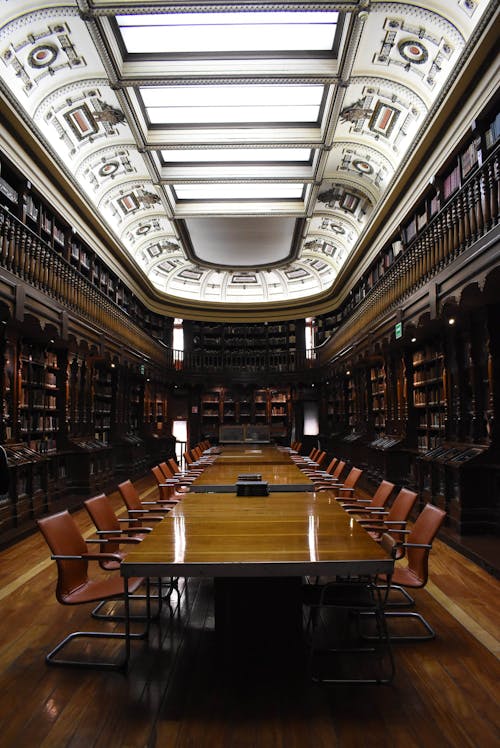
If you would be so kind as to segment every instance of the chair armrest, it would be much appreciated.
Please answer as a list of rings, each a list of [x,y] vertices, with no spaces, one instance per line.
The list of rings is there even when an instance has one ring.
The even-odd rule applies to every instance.
[[[121,563],[122,559],[118,554],[110,553],[83,553],[85,554],[73,555],[68,555],[54,554],[50,556],[54,560],[91,560],[102,561],[106,560],[115,561]]]
[[[114,536],[124,534],[135,534],[139,532],[150,532],[153,528],[136,526],[132,528],[122,528],[118,530],[97,530],[95,534],[107,536],[106,535]],[[130,520],[123,520],[128,522]]]
[[[164,506],[168,504],[172,504],[173,505],[177,504],[179,500],[173,499],[164,499],[166,500],[148,501],[142,501],[143,506],[152,506],[157,507],[161,509]]]
[[[147,519],[147,521],[159,521],[163,520],[166,515],[154,515],[149,512],[153,510],[144,509],[142,510],[129,510],[129,515],[138,515],[137,519]],[[132,521],[135,517],[131,517]]]
[[[356,508],[365,510],[369,507],[367,507],[371,500],[356,499],[352,497],[347,498],[337,497],[336,496],[336,500],[342,503],[343,502],[342,506],[345,507]]]

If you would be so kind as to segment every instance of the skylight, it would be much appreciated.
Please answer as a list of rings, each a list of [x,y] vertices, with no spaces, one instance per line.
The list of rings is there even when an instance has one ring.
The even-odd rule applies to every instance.
[[[141,87],[139,90],[151,124],[231,124],[264,123],[268,124],[281,123],[317,123],[324,92],[324,86],[315,84],[307,85],[250,85],[164,86]]]
[[[162,150],[161,154],[165,163],[194,163],[261,162],[271,162],[275,163],[284,162],[311,163],[312,150],[308,148],[247,148],[215,149],[205,148],[203,149],[194,149]]]
[[[304,185],[300,183],[259,183],[236,183],[214,184],[181,184],[173,185],[178,200],[215,200],[252,199],[256,200],[271,199],[300,199],[303,194]]]
[[[165,54],[216,53],[329,51],[333,49],[339,14],[335,12],[260,12],[176,13],[133,15],[117,15],[116,19],[127,54]]]

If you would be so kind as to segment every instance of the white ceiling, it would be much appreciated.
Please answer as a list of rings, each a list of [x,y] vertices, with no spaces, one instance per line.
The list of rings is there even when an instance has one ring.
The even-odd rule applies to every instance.
[[[186,221],[187,228],[197,260],[200,264],[216,265],[221,269],[229,269],[236,267],[265,268],[277,263],[282,263],[290,259],[295,225],[295,219],[283,217],[273,217],[265,216],[256,221],[254,217],[209,217],[191,218]]]
[[[432,0],[421,7],[417,4],[363,0],[349,3],[211,3],[212,17],[206,18],[207,3],[79,0],[46,4],[28,0],[0,4],[0,86],[50,153],[56,165],[71,179],[117,242],[158,289],[170,298],[200,301],[207,304],[291,302],[326,292],[359,242],[417,138],[431,122],[435,105],[468,53],[467,43],[484,14],[498,3],[486,0]],[[115,20],[120,13],[127,15],[123,37]],[[221,18],[231,22],[219,29]]]

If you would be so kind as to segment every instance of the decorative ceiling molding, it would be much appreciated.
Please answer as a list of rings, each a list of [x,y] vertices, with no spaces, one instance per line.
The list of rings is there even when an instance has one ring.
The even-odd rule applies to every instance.
[[[248,304],[284,302],[316,297],[332,289],[344,264],[354,255],[375,214],[425,132],[451,84],[457,69],[466,63],[467,49],[496,3],[485,0],[435,0],[424,7],[397,2],[321,3],[257,3],[165,4],[79,0],[60,6],[41,7],[35,0],[19,0],[15,9],[7,2],[0,10],[0,87],[22,119],[43,144],[55,164],[96,211],[116,243],[158,290],[177,300],[213,304],[241,303],[234,289],[252,286]],[[132,55],[125,58],[113,17],[120,13],[133,15],[195,13],[201,18],[208,12],[288,11],[307,12],[338,10],[344,13],[335,45],[340,56],[307,52],[299,66],[290,52],[282,54],[281,62],[265,52],[251,56],[252,64],[243,65],[245,56],[220,55],[213,66],[208,53],[191,56],[175,55],[161,62]],[[222,86],[324,86],[324,95],[317,119],[300,122],[247,122],[218,125],[214,122],[151,125],[138,88],[169,85],[176,88]],[[292,216],[302,220],[289,257],[256,270],[252,282],[240,272],[236,283],[226,261],[219,272],[198,257],[182,227],[184,221],[197,216],[236,217]],[[164,167],[159,151],[215,149],[230,152],[242,146],[251,149],[311,148],[314,157],[308,167],[285,160],[271,167],[263,161],[248,173],[249,162],[201,163],[199,175],[182,163],[169,171]],[[302,198],[269,199],[258,195],[241,201],[210,197],[214,185],[289,185],[304,184]],[[179,200],[175,185],[207,185],[202,198]],[[241,267],[252,268],[252,257]]]

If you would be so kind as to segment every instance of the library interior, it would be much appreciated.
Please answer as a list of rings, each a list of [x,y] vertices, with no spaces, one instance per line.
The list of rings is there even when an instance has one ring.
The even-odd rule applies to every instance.
[[[337,745],[498,746],[500,544],[500,182],[499,7],[495,0],[285,2],[157,0],[20,0],[0,3],[0,542],[3,653],[0,658],[3,746],[267,747]]]

